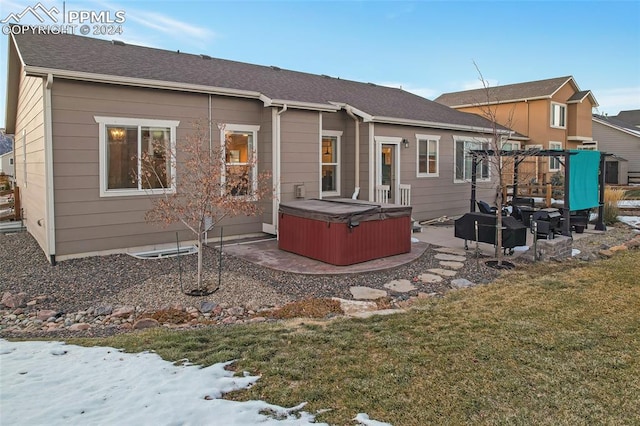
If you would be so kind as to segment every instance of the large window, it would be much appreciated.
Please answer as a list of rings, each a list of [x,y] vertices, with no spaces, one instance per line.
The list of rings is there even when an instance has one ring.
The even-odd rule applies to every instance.
[[[417,156],[417,177],[436,177],[439,173],[439,142],[440,136],[424,135],[416,134],[418,155]]]
[[[165,191],[175,191],[175,163],[171,157],[175,150],[176,129],[179,122],[173,121],[111,117],[94,117],[99,126],[100,158],[100,196],[115,196],[138,195],[149,193],[161,193]]]
[[[561,167],[560,157],[549,157],[549,170],[552,171],[559,171]],[[562,150],[562,143],[560,142],[555,142],[551,141],[550,143],[549,141],[549,149],[552,150]]]
[[[472,177],[472,156],[469,151],[476,150],[483,150],[488,149],[490,140],[486,139],[454,137],[455,181],[459,182],[470,181]],[[489,166],[489,158],[484,156],[477,165],[477,181],[486,181],[490,179]]]
[[[342,132],[338,131],[323,131],[321,142],[321,188],[323,196],[340,196],[340,144]]]
[[[257,188],[257,133],[260,126],[240,125],[226,124],[221,131],[225,150],[225,169],[224,178],[229,194],[235,196],[248,196],[255,192]]]
[[[551,103],[551,127],[564,128],[566,127],[566,106],[562,104],[555,103]]]

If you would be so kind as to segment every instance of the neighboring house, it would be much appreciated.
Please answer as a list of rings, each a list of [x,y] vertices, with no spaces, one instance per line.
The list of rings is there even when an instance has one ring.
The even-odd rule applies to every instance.
[[[5,132],[5,129],[0,129],[0,173],[10,176],[14,176],[13,141],[11,135],[7,135]]]
[[[628,125],[630,124],[635,128],[640,129],[640,109],[636,110],[632,110],[620,111],[617,116],[612,116],[611,118],[620,120]]]
[[[593,115],[593,137],[597,144],[599,150],[613,155],[607,158],[605,177],[606,183],[623,185],[636,183],[640,185],[640,128],[629,122],[623,121],[619,117],[624,116],[632,120],[632,114],[620,115],[611,117],[600,115]]]
[[[164,229],[144,221],[144,214],[151,206],[150,195],[130,175],[131,159],[150,146],[153,139],[171,142],[180,151],[180,141],[192,132],[195,120],[210,120],[209,143],[218,144],[229,138],[234,145],[229,161],[242,161],[252,150],[258,158],[257,170],[271,170],[276,199],[265,202],[262,216],[230,218],[223,226],[227,238],[277,232],[278,202],[300,198],[350,197],[359,188],[359,199],[411,203],[415,220],[462,214],[469,211],[471,163],[465,152],[491,140],[492,123],[476,115],[464,113],[398,89],[281,69],[131,45],[71,35],[40,35],[28,33],[9,36],[7,130],[15,133],[16,176],[21,192],[26,226],[51,261],[89,255],[157,248],[174,243],[178,230],[183,241],[193,237],[178,225]],[[480,174],[479,196],[491,202],[493,191],[489,167],[482,167]],[[180,164],[174,174],[180,180]]]
[[[590,91],[581,91],[572,76],[551,79],[449,93],[439,96],[435,101],[461,111],[473,113],[486,117],[487,110],[492,112],[497,122],[524,136],[520,141],[520,148],[563,149],[597,149],[592,133],[591,117],[593,108],[599,106]],[[543,183],[549,182],[553,174],[561,170],[561,164],[554,158],[536,160],[535,169],[536,179]]]
[[[0,155],[0,173],[4,173],[6,175],[13,177],[14,175],[14,163],[13,152],[10,151],[4,154]]]

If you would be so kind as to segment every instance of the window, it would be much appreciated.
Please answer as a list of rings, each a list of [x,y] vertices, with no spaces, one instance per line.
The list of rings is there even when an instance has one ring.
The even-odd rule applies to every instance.
[[[437,177],[439,172],[439,142],[440,136],[422,135],[418,134],[416,135],[417,143],[417,148],[418,152],[417,157],[417,177]]]
[[[562,104],[555,103],[551,103],[551,127],[562,128],[566,128],[566,106]]]
[[[552,171],[559,171],[561,166],[561,157],[549,157],[549,170]],[[560,142],[555,142],[551,141],[553,142],[549,142],[549,149],[552,150],[562,150],[562,143]]]
[[[257,133],[260,126],[227,124],[221,129],[222,135],[221,139],[225,145],[225,172],[223,178],[225,181],[229,194],[235,196],[249,196],[257,190]]]
[[[111,117],[94,117],[99,126],[100,176],[100,193],[101,197],[136,195],[152,193],[161,193],[168,191],[175,192],[175,164],[170,158],[175,151],[176,129],[180,122],[173,121]],[[144,173],[143,168],[147,169],[150,173]]]
[[[342,132],[338,131],[323,131],[321,142],[321,190],[323,196],[336,196],[340,195],[340,144]]]
[[[459,182],[470,181],[472,177],[472,156],[468,151],[477,150],[488,149],[489,139],[467,138],[460,138],[454,137],[454,141],[455,177],[455,181]],[[484,157],[477,166],[477,181],[485,181],[489,180],[489,157]]]

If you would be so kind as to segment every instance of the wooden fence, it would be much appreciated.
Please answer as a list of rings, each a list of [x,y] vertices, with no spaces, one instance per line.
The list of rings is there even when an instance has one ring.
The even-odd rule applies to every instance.
[[[18,187],[13,188],[15,189],[10,190],[6,190],[0,191],[0,196],[4,200],[0,200],[0,211],[10,209],[14,211],[5,213],[0,213],[0,221],[21,220],[20,192]]]

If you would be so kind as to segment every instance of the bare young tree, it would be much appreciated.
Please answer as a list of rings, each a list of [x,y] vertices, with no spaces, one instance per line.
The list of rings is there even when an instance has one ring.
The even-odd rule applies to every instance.
[[[502,212],[507,202],[502,195],[506,193],[507,184],[514,183],[507,178],[507,170],[513,169],[515,158],[511,156],[502,155],[505,151],[505,145],[511,133],[510,129],[514,122],[514,109],[509,110],[505,116],[498,115],[498,99],[493,98],[489,83],[484,77],[476,62],[473,62],[483,89],[483,99],[477,101],[477,107],[481,110],[481,115],[491,123],[491,142],[484,147],[479,157],[482,161],[486,161],[496,177],[495,185],[496,223],[496,236],[495,255],[498,267],[502,267],[503,257],[503,246],[502,242],[503,228]]]
[[[154,148],[149,152],[144,152],[140,157],[140,178],[145,188],[159,190],[160,194],[152,198],[152,208],[146,212],[144,220],[166,226],[176,223],[180,223],[193,233],[197,241],[198,252],[197,273],[197,290],[203,290],[203,250],[206,233],[226,218],[240,216],[255,216],[261,213],[260,201],[272,197],[273,189],[268,185],[271,175],[269,171],[257,172],[257,159],[255,148],[247,139],[242,147],[242,158],[230,158],[231,154],[238,155],[239,151],[236,140],[233,152],[230,148],[234,134],[224,131],[224,125],[217,125],[224,137],[223,144],[210,144],[210,123],[196,122],[192,133],[179,142],[174,150],[166,138],[151,141]],[[246,135],[237,135],[246,139]],[[179,176],[175,173],[177,168]]]

